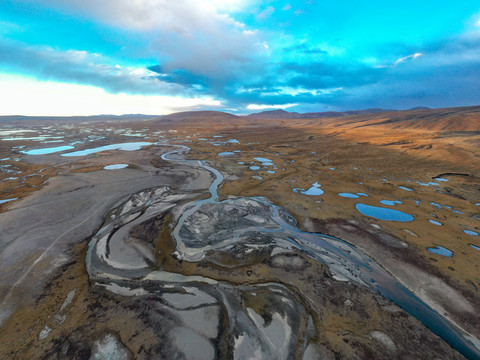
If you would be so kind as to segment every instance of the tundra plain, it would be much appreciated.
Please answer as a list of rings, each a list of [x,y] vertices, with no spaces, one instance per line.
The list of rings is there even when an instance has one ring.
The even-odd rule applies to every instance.
[[[267,112],[243,117],[217,112],[189,112],[154,118],[0,118],[0,327],[0,358],[84,359],[105,354],[119,358],[153,359],[189,358],[356,359],[433,359],[476,358],[480,352],[480,157],[480,107],[301,116],[285,112]],[[452,328],[463,344],[442,333],[443,325],[427,324],[403,304],[363,278],[363,268],[377,268],[388,283],[403,288]],[[334,248],[312,247],[303,236],[331,243]],[[357,268],[351,259],[362,259]]]

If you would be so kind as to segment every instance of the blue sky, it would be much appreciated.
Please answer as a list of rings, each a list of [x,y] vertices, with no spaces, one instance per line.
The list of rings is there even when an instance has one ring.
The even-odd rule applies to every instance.
[[[404,109],[418,106],[443,107],[480,104],[480,5],[479,1],[405,0],[400,2],[311,0],[291,1],[214,0],[1,0],[0,9],[0,114],[54,115],[143,113],[158,114],[187,110],[211,109],[245,113],[266,109],[281,108],[299,112],[361,109],[373,107]]]

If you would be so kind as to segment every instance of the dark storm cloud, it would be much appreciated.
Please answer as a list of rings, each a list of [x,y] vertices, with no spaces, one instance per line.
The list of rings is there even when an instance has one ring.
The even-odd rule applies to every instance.
[[[299,87],[307,89],[315,89],[343,87],[351,87],[378,82],[384,75],[386,69],[380,68],[374,68],[362,64],[354,63],[337,63],[316,62],[312,63],[291,63],[283,65],[281,72],[290,77],[284,84],[293,87]]]
[[[310,105],[349,109],[373,107],[406,108],[417,106],[425,106],[438,107],[477,104],[480,98],[480,38],[475,36],[444,39],[415,47],[399,44],[391,44],[378,53],[377,57],[385,60],[373,65],[354,60],[346,61],[336,61],[330,58],[323,61],[281,63],[273,65],[265,72],[264,82],[254,83],[253,90],[238,92],[231,86],[224,96],[237,104],[245,105],[249,103],[264,104],[284,104],[298,103],[298,109],[311,109]],[[295,94],[285,94],[280,88],[297,89]]]

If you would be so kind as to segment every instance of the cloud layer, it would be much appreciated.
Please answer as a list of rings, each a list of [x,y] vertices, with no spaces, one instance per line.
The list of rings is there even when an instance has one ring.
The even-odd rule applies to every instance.
[[[63,82],[93,85],[103,88],[113,93],[123,92],[133,94],[164,94],[169,95],[188,94],[182,85],[161,81],[154,73],[142,68],[133,68],[107,64],[107,59],[98,54],[91,54],[84,51],[60,51],[47,47],[28,46],[26,44],[0,40],[0,60],[1,68],[5,71],[30,75],[45,80],[55,80]]]
[[[480,96],[477,84],[480,79],[480,32],[478,25],[478,5],[464,3],[455,11],[459,25],[446,32],[446,20],[454,11],[446,11],[439,15],[438,23],[428,23],[437,32],[411,40],[418,32],[413,27],[427,28],[406,18],[403,24],[388,24],[384,32],[372,32],[384,16],[380,13],[376,17],[360,7],[347,11],[333,21],[335,8],[328,4],[305,1],[277,2],[254,0],[118,0],[6,0],[4,19],[0,8],[0,24],[10,24],[0,36],[0,71],[24,74],[38,79],[97,86],[113,94],[154,95],[215,99],[226,107],[243,111],[274,106],[302,111],[375,107],[406,108],[416,106],[450,106],[476,104]],[[96,41],[84,48],[68,48],[60,27],[68,25],[69,17],[89,27],[89,36],[96,35]],[[35,28],[50,35],[43,40],[34,36]],[[135,52],[140,43],[144,48],[141,56]],[[405,37],[399,37],[397,29],[403,26]],[[398,9],[400,13],[409,6],[409,0]],[[361,22],[358,17],[374,16]],[[423,17],[421,10],[414,16]],[[123,44],[117,50],[114,44]]]

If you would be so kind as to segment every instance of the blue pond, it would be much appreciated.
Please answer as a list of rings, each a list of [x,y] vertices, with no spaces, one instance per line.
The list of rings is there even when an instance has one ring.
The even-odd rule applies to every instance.
[[[453,256],[453,252],[450,250],[441,246],[438,246],[437,244],[437,246],[429,248],[427,248],[429,252],[446,257],[451,257]]]
[[[258,166],[250,166],[250,170],[255,171],[255,170],[259,170],[261,168]]]
[[[38,149],[29,150],[27,151],[23,151],[24,154],[31,155],[42,155],[54,153],[69,150],[75,148],[72,146],[56,146],[58,147],[53,147]]]
[[[12,199],[8,199],[0,200],[0,204],[6,203],[12,201],[19,199],[17,198],[10,198]]]
[[[438,177],[440,178],[434,178],[434,180],[441,182],[447,182],[450,180],[443,178]]]
[[[439,209],[442,209],[442,205],[434,202],[431,202],[431,205]]]
[[[356,194],[348,193],[338,193],[339,196],[346,198],[359,198],[360,196]]]
[[[417,180],[417,184],[424,186],[439,186],[439,184],[434,182],[430,182],[426,183],[418,182]]]
[[[310,188],[306,190],[300,188],[296,188],[292,190],[295,192],[298,192],[304,195],[313,196],[318,196],[324,194],[324,191],[321,189],[320,188],[321,185],[317,182],[315,182]]]
[[[479,234],[477,232],[465,229],[462,231],[466,234],[474,236],[478,236]]]
[[[471,247],[479,251],[480,251],[480,247],[472,244],[470,244]]]
[[[393,200],[383,200],[379,201],[381,204],[391,206],[395,206],[397,204],[401,204],[402,202],[403,201]]]
[[[270,159],[261,157],[254,157],[253,159],[257,161],[262,162],[262,163],[265,162],[269,163],[272,162]]]
[[[234,155],[234,153],[232,152],[221,152],[216,155],[221,156],[225,156]]]
[[[145,146],[151,145],[153,143],[145,142],[132,142],[128,143],[122,143],[114,144],[98,147],[87,149],[80,151],[73,152],[62,154],[62,156],[69,157],[80,156],[84,156],[104,151],[114,150],[131,151],[138,150]]]
[[[324,191],[321,189],[317,187],[312,187],[304,191],[300,191],[301,194],[312,196],[318,196],[324,194]]]
[[[387,208],[368,205],[361,203],[356,203],[356,209],[364,215],[382,220],[389,221],[409,222],[414,220],[413,216],[407,213],[392,209]]]
[[[256,158],[252,158],[255,160],[261,162],[263,166],[273,166],[274,164],[271,159],[260,157],[254,157]]]
[[[412,192],[413,190],[410,188],[402,186],[398,186],[398,188],[408,191]]]
[[[111,170],[122,169],[128,167],[128,164],[114,164],[112,165],[108,165],[103,168],[107,170]]]
[[[44,144],[49,143],[59,143],[65,141],[63,140],[51,140],[49,141],[43,141],[40,143],[46,143]]]
[[[436,225],[440,226],[444,225],[442,223],[435,220],[429,220],[429,222]]]

